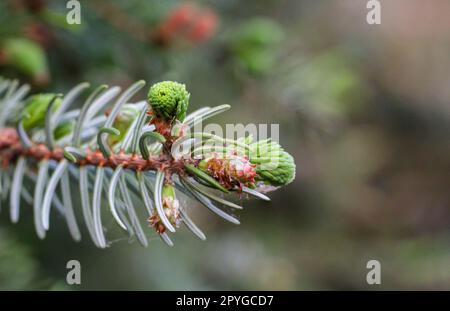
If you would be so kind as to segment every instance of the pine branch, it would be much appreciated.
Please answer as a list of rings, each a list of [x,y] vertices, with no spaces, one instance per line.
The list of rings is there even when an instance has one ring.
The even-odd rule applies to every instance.
[[[146,83],[138,81],[120,94],[120,87],[101,86],[91,92],[80,109],[68,110],[89,86],[86,82],[77,85],[64,96],[57,94],[42,94],[25,97],[29,89],[27,85],[19,87],[19,82],[0,79],[0,176],[1,202],[5,203],[9,192],[10,219],[15,223],[19,221],[21,200],[33,201],[34,224],[38,236],[43,239],[50,227],[50,220],[53,208],[63,215],[74,240],[79,241],[81,236],[72,201],[71,183],[78,184],[83,219],[93,243],[102,249],[109,245],[103,226],[102,203],[106,202],[117,225],[131,236],[135,236],[144,248],[149,244],[135,205],[136,200],[142,201],[148,216],[147,225],[153,228],[168,246],[174,245],[167,233],[175,233],[182,223],[199,239],[206,240],[205,235],[192,220],[176,196],[181,193],[200,203],[223,219],[238,225],[240,221],[221,207],[234,211],[243,207],[213,192],[245,194],[267,201],[271,200],[261,192],[275,189],[292,181],[295,174],[295,165],[291,156],[276,143],[269,140],[252,143],[251,137],[233,140],[206,133],[190,133],[190,129],[197,123],[229,109],[228,105],[202,108],[186,116],[190,95],[182,84],[168,81],[155,84],[150,89],[147,101],[130,104],[130,100]],[[34,188],[30,194],[25,187],[25,180],[33,180]]]

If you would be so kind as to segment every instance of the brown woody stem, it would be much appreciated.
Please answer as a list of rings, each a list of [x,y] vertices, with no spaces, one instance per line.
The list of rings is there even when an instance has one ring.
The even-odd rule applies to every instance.
[[[113,154],[107,158],[98,150],[87,149],[85,157],[81,160],[77,161],[77,166],[88,165],[115,168],[120,165],[127,169],[138,171],[159,170],[165,171],[170,174],[173,173],[184,174],[184,162],[172,158],[170,154],[164,154],[157,156],[152,156],[147,160],[136,154],[127,154],[120,152],[117,154]],[[60,162],[64,157],[63,152],[63,148],[57,147],[53,149],[49,149],[45,144],[34,144],[29,148],[24,147],[21,143],[17,131],[13,128],[0,129],[0,157],[1,165],[5,167],[16,161],[21,156],[32,158],[38,161],[42,159],[50,159]]]

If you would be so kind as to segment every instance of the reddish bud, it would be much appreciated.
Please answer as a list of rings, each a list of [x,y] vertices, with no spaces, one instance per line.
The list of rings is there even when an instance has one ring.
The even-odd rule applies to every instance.
[[[193,25],[189,31],[187,35],[189,40],[193,43],[198,43],[206,40],[210,38],[214,34],[217,27],[218,21],[218,16],[214,12],[210,11],[206,11],[201,13],[196,19]]]

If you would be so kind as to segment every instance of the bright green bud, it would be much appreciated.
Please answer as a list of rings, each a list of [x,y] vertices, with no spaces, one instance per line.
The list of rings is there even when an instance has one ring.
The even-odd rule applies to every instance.
[[[31,40],[20,38],[12,38],[3,42],[2,47],[2,51],[5,55],[7,64],[14,67],[22,73],[31,77],[39,82],[46,82],[48,79],[48,66],[46,56],[42,48]]]
[[[129,128],[133,122],[138,116],[140,111],[138,106],[134,104],[125,104],[121,109],[119,113],[113,123],[113,127],[120,131],[120,135],[117,136],[111,135],[108,136],[108,144],[111,146],[121,141],[125,136]]]
[[[168,121],[172,121],[176,119],[182,122],[186,116],[186,112],[188,107],[190,94],[186,90],[185,85],[177,82],[169,81],[164,81],[154,84],[150,89],[148,95],[148,101],[156,117]]]
[[[254,143],[250,145],[250,161],[252,164],[256,164],[256,171],[258,175],[258,179],[266,184],[276,186],[280,186],[288,184],[294,180],[296,167],[292,156],[284,150],[277,142],[273,142],[269,140],[262,140]]]
[[[175,190],[173,186],[169,184],[165,184],[163,187],[162,194],[163,199],[165,198],[169,198],[173,200],[176,199],[175,192]]]
[[[45,126],[45,116],[48,106],[52,100],[56,95],[49,93],[44,94],[40,94],[34,95],[28,98],[26,102],[26,106],[23,115],[23,125],[25,130],[29,130],[33,128],[41,128]],[[58,97],[52,107],[53,112],[57,110],[61,103],[61,99]]]

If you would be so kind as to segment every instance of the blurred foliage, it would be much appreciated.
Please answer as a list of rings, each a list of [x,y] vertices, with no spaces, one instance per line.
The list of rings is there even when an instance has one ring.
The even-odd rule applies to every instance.
[[[326,114],[333,115],[338,115],[347,114],[358,109],[358,105],[362,105],[368,100],[364,96],[364,87],[362,78],[346,59],[339,51],[329,51],[319,55],[299,66],[298,70],[291,70],[290,75],[286,75],[283,80],[286,87],[281,93],[286,94],[285,102],[297,103],[297,105],[309,105],[311,110],[316,109],[318,115]],[[298,80],[298,84],[291,85]],[[287,84],[288,80],[292,84]]]
[[[200,206],[193,206],[189,212],[208,237],[206,242],[196,241],[185,229],[177,235],[174,248],[168,249],[155,237],[147,250],[124,239],[115,241],[107,251],[96,250],[88,241],[86,231],[82,243],[71,242],[63,224],[56,226],[45,241],[37,241],[33,234],[31,217],[24,218],[14,229],[8,222],[6,209],[2,210],[0,223],[11,232],[2,231],[0,257],[8,255],[7,263],[0,262],[0,288],[35,288],[34,280],[65,280],[65,264],[70,259],[80,260],[82,267],[82,285],[72,289],[241,289],[449,289],[450,179],[450,63],[449,59],[450,31],[448,15],[450,4],[447,0],[403,0],[383,2],[383,23],[375,27],[365,24],[365,2],[347,1],[250,0],[170,1],[89,1],[82,1],[82,26],[69,28],[64,22],[65,1],[0,1],[0,47],[8,40],[31,40],[45,52],[51,78],[46,85],[37,85],[27,73],[4,62],[5,51],[0,48],[0,74],[33,83],[34,92],[49,90],[63,92],[80,81],[124,86],[137,79],[144,79],[149,83],[170,79],[184,83],[191,94],[189,111],[207,105],[232,104],[230,112],[213,120],[221,123],[274,123],[280,125],[280,144],[293,155],[298,168],[295,181],[272,196],[272,203],[249,202],[240,214],[241,226],[234,227],[212,216]],[[382,285],[374,287],[366,284],[366,262],[371,259],[380,260],[382,267]],[[192,33],[205,35],[203,41],[189,40]],[[106,225],[110,232],[117,229],[111,223]]]
[[[253,18],[238,26],[229,36],[231,51],[238,66],[242,66],[244,70],[248,70],[250,74],[261,75],[266,73],[273,68],[276,58],[276,54],[284,35],[282,28],[275,22],[270,19],[264,18]]]
[[[9,232],[3,229],[0,232],[0,290],[29,290],[58,289],[60,290],[67,289],[66,285],[62,282],[53,280],[43,273],[38,261],[33,257],[33,253],[30,246],[21,242]]]
[[[6,65],[14,67],[20,72],[32,78],[36,83],[45,83],[49,79],[48,74],[48,69],[47,60],[43,50],[39,45],[30,40],[22,38],[11,38],[4,41],[1,47],[3,61]]]
[[[9,289],[26,289],[32,285],[36,277],[36,272],[38,269],[36,261],[31,257],[31,253],[28,247],[21,244],[11,236],[2,230],[1,234],[0,247],[1,252],[0,259],[0,287],[2,290]]]

